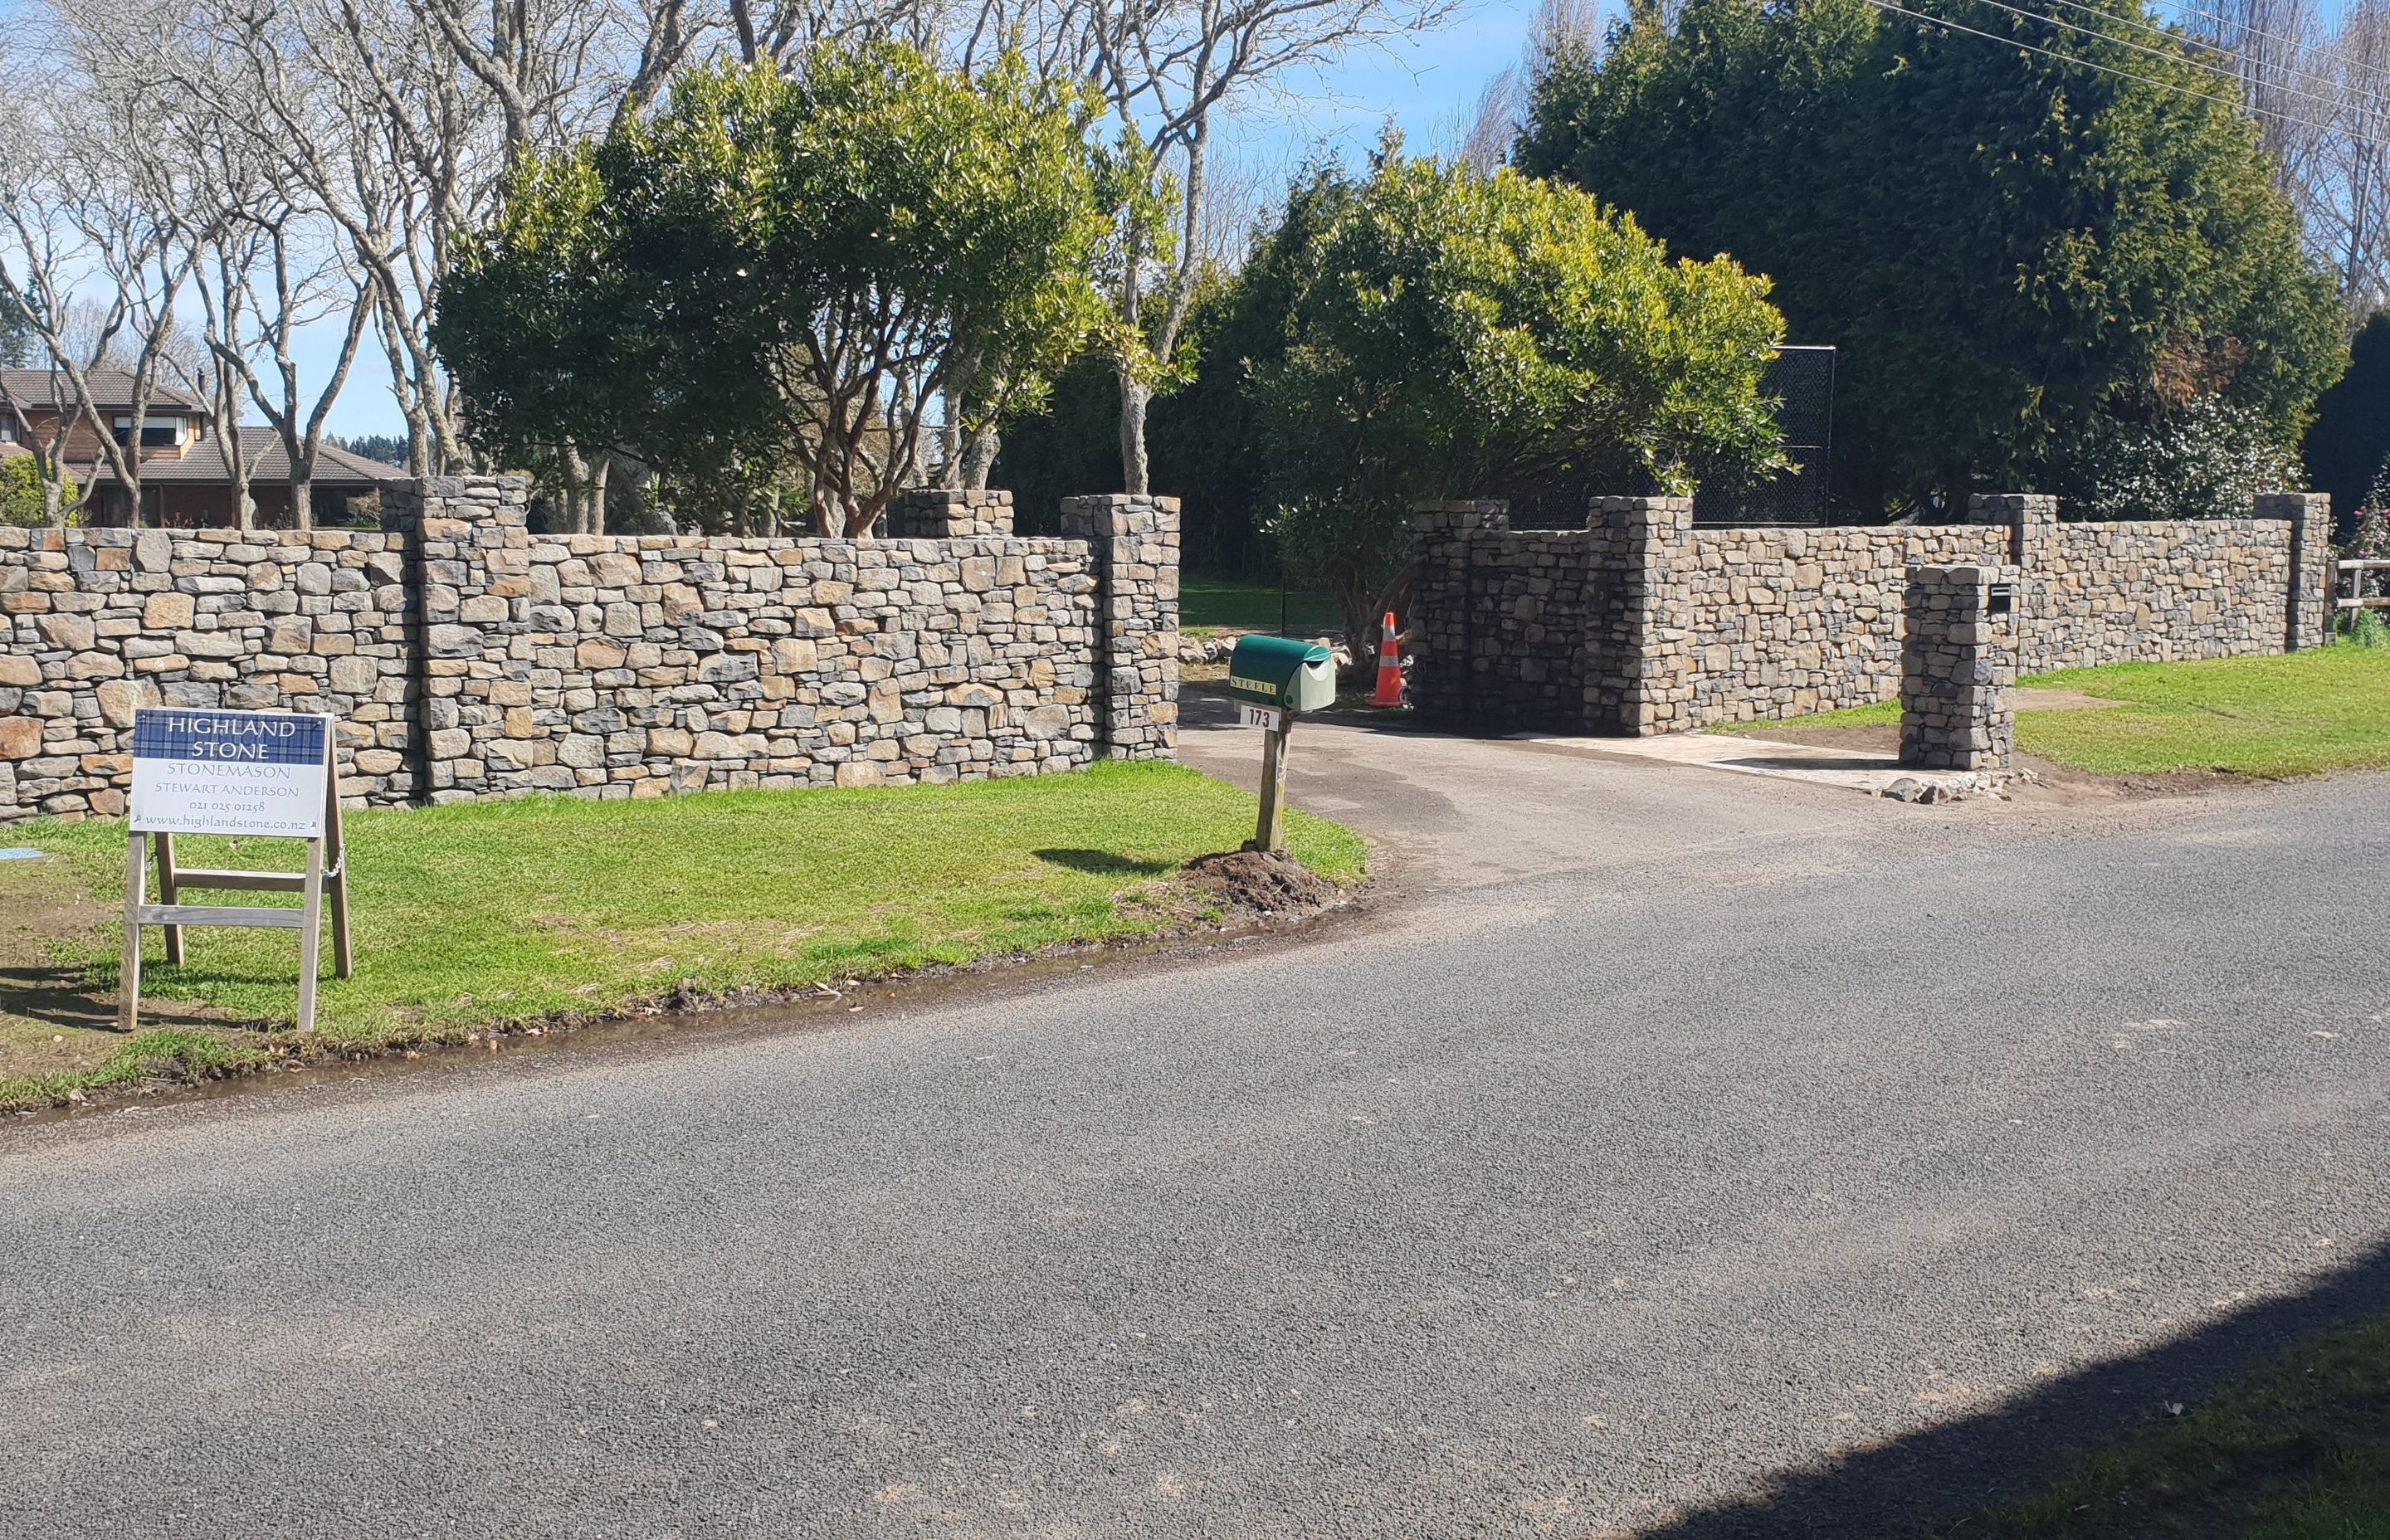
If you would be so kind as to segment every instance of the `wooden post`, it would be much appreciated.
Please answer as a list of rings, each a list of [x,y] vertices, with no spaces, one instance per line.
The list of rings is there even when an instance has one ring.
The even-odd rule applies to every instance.
[[[302,1033],[313,1032],[320,951],[325,841],[310,839],[303,889],[303,925],[302,930],[298,1012],[298,1030]]]
[[[147,837],[137,833],[129,836],[125,896],[126,911],[121,956],[119,1029],[128,1033],[134,1030],[137,1010],[141,972],[141,910],[147,892]]]
[[[160,901],[162,905],[173,905],[179,904],[179,884],[174,859],[173,836],[166,831],[154,835],[159,870]],[[183,927],[168,923],[163,928],[167,963],[178,967],[185,963]]]
[[[327,769],[327,807],[328,871],[336,975],[344,981],[352,976],[352,955],[348,911],[344,835],[338,781],[336,753],[328,750],[330,761]]]
[[[1287,739],[1291,730],[1292,713],[1281,711],[1279,727],[1265,729],[1265,751],[1260,799],[1260,808],[1255,848],[1267,853],[1284,850],[1283,819]]]

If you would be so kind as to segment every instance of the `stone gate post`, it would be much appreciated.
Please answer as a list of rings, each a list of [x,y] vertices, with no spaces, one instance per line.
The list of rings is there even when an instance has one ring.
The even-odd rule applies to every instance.
[[[2294,652],[2325,645],[2331,640],[2337,611],[2329,494],[2278,492],[2255,494],[2251,513],[2259,520],[2285,519],[2290,525],[2288,589],[2283,651]]]
[[[1901,764],[1916,768],[1994,771],[2008,769],[2013,754],[2013,714],[2008,695],[2015,681],[2019,615],[2023,614],[2022,571],[2014,565],[1910,566],[1907,571],[1902,676]]]
[[[1175,753],[1178,711],[1178,685],[1180,510],[1176,497],[1131,494],[1063,497],[1060,506],[1062,536],[1092,543],[1099,576],[1100,655],[1098,671],[1105,754],[1114,758],[1171,758]]]

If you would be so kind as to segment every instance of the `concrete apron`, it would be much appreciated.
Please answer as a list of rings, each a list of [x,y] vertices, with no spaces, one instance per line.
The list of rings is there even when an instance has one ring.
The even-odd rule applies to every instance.
[[[1913,782],[1921,791],[1931,788],[1932,797],[1904,796],[1900,800],[1945,800],[1992,789],[2012,777],[1963,770],[1925,770],[1900,766],[1896,754],[1829,746],[1796,744],[1695,732],[1637,738],[1580,737],[1527,733],[1509,735],[1506,740],[1532,744],[1549,751],[1601,758],[1636,760],[1805,782],[1882,796],[1902,780]]]

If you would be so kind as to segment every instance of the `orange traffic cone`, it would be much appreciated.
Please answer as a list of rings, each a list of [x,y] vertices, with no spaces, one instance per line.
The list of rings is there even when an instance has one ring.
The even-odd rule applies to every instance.
[[[1392,611],[1384,614],[1375,688],[1370,704],[1377,707],[1399,707],[1402,703],[1402,668],[1396,636],[1395,616]]]

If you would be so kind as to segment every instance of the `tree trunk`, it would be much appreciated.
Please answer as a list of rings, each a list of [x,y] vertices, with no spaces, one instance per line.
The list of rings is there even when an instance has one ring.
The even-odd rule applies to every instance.
[[[1124,492],[1142,496],[1150,492],[1149,465],[1146,440],[1147,407],[1152,392],[1148,385],[1134,379],[1124,366],[1119,372],[1121,396],[1120,438],[1124,475]]]
[[[958,384],[949,383],[944,389],[944,415],[939,430],[937,468],[935,484],[940,487],[950,487],[957,484],[957,468],[965,456],[961,422],[961,398]]]
[[[987,488],[990,474],[1000,445],[997,429],[990,422],[971,435],[963,454],[959,484],[961,490],[983,491]]]

